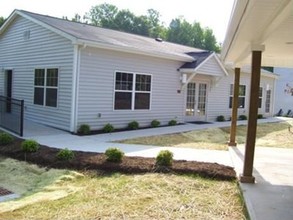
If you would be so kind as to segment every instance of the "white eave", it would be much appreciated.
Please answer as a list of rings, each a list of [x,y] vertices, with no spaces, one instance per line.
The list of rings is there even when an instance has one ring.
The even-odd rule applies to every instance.
[[[263,49],[262,56],[262,66],[293,67],[293,0],[235,0],[235,1],[225,39],[222,49],[221,58],[225,64],[229,63],[239,67],[246,65],[251,63],[251,51],[256,50]]]

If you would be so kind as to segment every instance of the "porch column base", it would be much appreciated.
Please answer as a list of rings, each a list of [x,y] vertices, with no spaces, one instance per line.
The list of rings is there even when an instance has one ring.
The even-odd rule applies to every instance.
[[[227,146],[236,147],[237,146],[237,142],[231,142],[231,141],[227,143],[229,145]]]
[[[243,183],[249,183],[254,184],[255,182],[255,177],[251,176],[243,176],[243,174],[241,174],[239,178],[240,178],[240,182]]]

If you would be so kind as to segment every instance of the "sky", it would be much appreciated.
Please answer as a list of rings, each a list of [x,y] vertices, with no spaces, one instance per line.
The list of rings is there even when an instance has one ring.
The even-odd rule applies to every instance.
[[[189,22],[192,23],[195,21],[200,23],[202,27],[207,27],[211,28],[219,43],[222,43],[224,40],[232,9],[234,0],[8,0],[3,4],[2,2],[0,9],[0,16],[7,18],[12,13],[14,9],[19,9],[60,18],[66,15],[69,19],[73,18],[76,13],[82,16],[92,8],[90,7],[105,3],[113,4],[119,8],[117,9],[128,9],[136,15],[145,15],[150,8],[157,10],[161,16],[160,20],[167,26],[168,26],[172,19],[182,16]]]

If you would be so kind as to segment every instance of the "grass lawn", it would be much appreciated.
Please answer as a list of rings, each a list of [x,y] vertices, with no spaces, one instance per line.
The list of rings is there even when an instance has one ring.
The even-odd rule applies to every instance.
[[[40,168],[36,166],[27,163],[5,158],[0,158],[0,169],[1,174],[5,173],[5,177],[1,177],[0,185],[4,186],[11,190],[26,195],[17,200],[1,203],[0,210],[0,219],[121,219],[240,219],[246,219],[245,213],[239,190],[236,181],[219,181],[202,178],[192,175],[157,174],[153,173],[138,175],[123,175],[118,173],[110,175],[103,175],[96,172],[80,173],[71,171]]]
[[[180,133],[164,135],[147,137],[138,138],[126,140],[119,141],[119,143],[135,144],[139,144],[160,146],[183,147],[202,149],[228,150],[227,143],[229,139],[230,127],[226,127],[224,128],[214,128]],[[289,124],[285,122],[281,122],[279,123],[271,123],[259,124],[257,130],[257,140],[256,144],[259,146],[274,147],[293,148],[293,134],[288,131]],[[238,144],[244,144],[246,139],[247,126],[243,125],[237,126],[237,135],[236,139]]]

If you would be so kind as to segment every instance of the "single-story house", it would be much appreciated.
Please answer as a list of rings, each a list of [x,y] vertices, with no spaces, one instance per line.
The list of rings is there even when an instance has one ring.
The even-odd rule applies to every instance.
[[[231,115],[234,75],[234,71],[225,68],[215,53],[199,49],[163,41],[159,38],[154,39],[56,18],[20,10],[15,10],[0,29],[0,95],[24,100],[24,118],[76,133],[81,124],[88,124],[94,130],[103,128],[105,124],[110,123],[116,128],[125,127],[130,121],[135,120],[139,122],[140,126],[148,126],[152,120],[157,119],[164,125],[174,118],[177,122],[196,121],[214,121],[218,115],[223,115],[228,119]],[[263,70],[259,95],[259,113],[268,116],[273,115],[274,87],[276,76]],[[248,104],[250,81],[249,70],[242,69],[240,84],[239,114],[248,114]]]
[[[293,68],[275,67],[274,70],[275,73],[278,74],[278,79],[275,86],[276,94],[275,107],[275,111],[276,115],[282,108],[283,114],[284,115],[286,115],[290,110],[293,111],[293,79],[292,75],[293,71]]]

